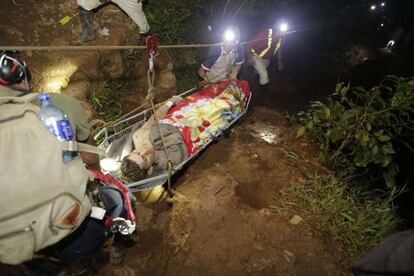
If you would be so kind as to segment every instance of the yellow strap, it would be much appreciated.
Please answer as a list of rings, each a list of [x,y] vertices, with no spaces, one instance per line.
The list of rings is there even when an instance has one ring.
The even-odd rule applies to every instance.
[[[263,50],[260,54],[258,54],[259,57],[264,57],[268,52],[271,49],[273,36],[273,31],[270,27],[270,29],[268,29],[268,41],[267,48]],[[252,48],[253,51],[252,52],[257,55],[254,51]]]
[[[280,50],[282,41],[282,37],[281,39],[280,37],[277,43],[274,51],[274,55],[276,55],[279,50]]]

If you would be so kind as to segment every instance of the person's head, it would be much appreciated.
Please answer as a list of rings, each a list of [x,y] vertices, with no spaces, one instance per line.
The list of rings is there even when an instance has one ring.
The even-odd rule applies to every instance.
[[[130,182],[135,182],[139,181],[143,179],[147,176],[147,170],[143,169],[141,169],[139,165],[135,162],[131,160],[130,160],[127,155],[122,161],[121,166],[121,170],[123,178]]]
[[[0,85],[16,90],[26,93],[30,92],[29,83],[31,79],[31,75],[25,62],[21,56],[18,51],[0,51]]]
[[[137,150],[132,151],[131,153],[122,160],[121,169],[122,175],[130,181],[138,181],[146,177],[148,171],[154,162],[155,160],[155,150],[149,147],[148,148]]]
[[[236,47],[239,42],[240,38],[240,31],[235,27],[228,27],[230,28],[226,29],[223,35],[223,48],[226,52],[230,51],[235,47]]]

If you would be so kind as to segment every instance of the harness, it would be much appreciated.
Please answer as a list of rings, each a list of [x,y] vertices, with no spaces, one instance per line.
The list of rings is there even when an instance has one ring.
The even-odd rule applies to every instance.
[[[267,43],[267,47],[264,49],[259,53],[257,53],[252,47],[251,51],[253,55],[263,58],[270,50],[273,44],[273,29],[271,28],[268,29]],[[273,55],[277,55],[276,54],[279,50],[281,48],[282,38],[279,38],[276,44]]]
[[[129,189],[121,182],[110,175],[104,173],[99,170],[92,168],[88,167],[87,169],[99,180],[108,185],[116,187],[120,192],[123,198],[124,203],[126,206],[128,220],[121,217],[115,218],[109,217],[111,216],[106,216],[103,218],[104,220],[105,227],[110,228],[114,232],[119,232],[124,235],[128,235],[132,233],[136,228],[135,221],[135,216],[132,207],[129,195]],[[98,194],[93,192],[93,196],[98,205],[102,206],[102,198]]]

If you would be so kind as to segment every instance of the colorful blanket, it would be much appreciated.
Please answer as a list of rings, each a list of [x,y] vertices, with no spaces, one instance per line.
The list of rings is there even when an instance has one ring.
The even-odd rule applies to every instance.
[[[191,155],[208,142],[215,137],[221,134],[231,121],[239,115],[244,109],[245,103],[250,93],[249,85],[247,81],[226,80],[210,85],[195,93],[185,98],[183,103],[173,106],[168,112],[166,117],[159,122],[174,125],[180,129],[187,147],[188,154]]]

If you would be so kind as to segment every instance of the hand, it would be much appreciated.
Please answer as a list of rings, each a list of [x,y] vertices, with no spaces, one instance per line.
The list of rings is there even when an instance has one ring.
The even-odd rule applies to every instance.
[[[281,72],[283,71],[284,67],[283,63],[280,61],[278,63],[278,71]]]
[[[203,80],[199,82],[199,87],[203,87],[209,84],[208,80]]]
[[[169,99],[176,105],[181,103],[185,100],[181,97],[179,96],[174,96]]]

